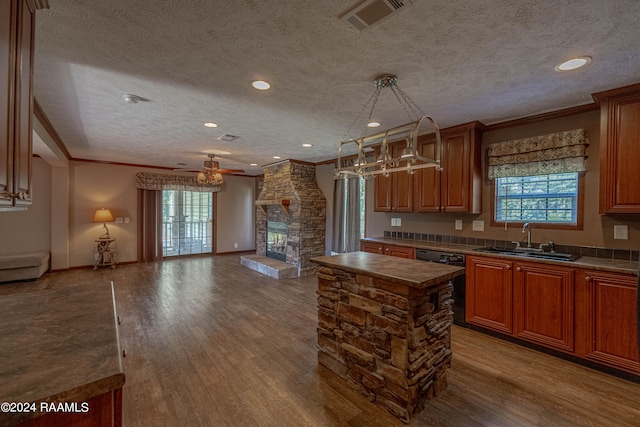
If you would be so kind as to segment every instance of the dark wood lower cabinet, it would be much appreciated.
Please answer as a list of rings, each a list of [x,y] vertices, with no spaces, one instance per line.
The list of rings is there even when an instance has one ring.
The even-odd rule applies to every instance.
[[[533,263],[516,263],[514,278],[514,335],[519,338],[564,351],[572,352],[574,348],[574,269]]]
[[[99,395],[87,400],[87,411],[75,413],[69,412],[50,412],[29,420],[18,425],[21,427],[57,427],[61,426],[72,427],[87,427],[91,426],[102,427],[118,427],[122,426],[122,388],[106,393]],[[82,402],[76,402],[79,409],[83,409]]]
[[[635,373],[640,373],[640,369],[637,334],[638,322],[636,310],[637,286],[637,281],[635,277],[628,275],[605,273],[597,271],[584,271],[586,308],[585,312],[586,328],[585,332],[586,344],[585,358]]]
[[[531,262],[522,262],[492,257],[467,256],[466,277],[466,322],[480,327],[630,373],[640,376],[640,368],[637,333],[638,323],[636,310],[638,286],[636,275],[597,271]]]
[[[512,261],[493,258],[467,257],[466,272],[467,287],[466,292],[465,312],[466,322],[473,324],[505,334],[513,334],[513,326]]]
[[[386,255],[410,259],[415,259],[415,248],[402,246],[390,245],[372,242],[361,242],[361,251]]]

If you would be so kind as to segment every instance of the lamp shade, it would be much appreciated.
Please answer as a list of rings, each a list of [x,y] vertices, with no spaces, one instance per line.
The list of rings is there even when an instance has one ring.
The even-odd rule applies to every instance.
[[[105,209],[103,208],[96,211],[93,218],[93,222],[113,222],[114,218],[112,214],[109,209]]]

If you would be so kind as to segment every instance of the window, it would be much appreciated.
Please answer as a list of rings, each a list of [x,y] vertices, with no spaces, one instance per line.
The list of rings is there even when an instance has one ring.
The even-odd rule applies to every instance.
[[[173,256],[206,253],[212,253],[212,192],[197,192],[177,190],[162,190],[162,230],[163,256]]]
[[[581,195],[581,180],[577,172],[568,173],[515,177],[495,178],[495,204],[494,221],[499,222],[528,222],[554,224],[580,227],[581,223],[579,204]]]

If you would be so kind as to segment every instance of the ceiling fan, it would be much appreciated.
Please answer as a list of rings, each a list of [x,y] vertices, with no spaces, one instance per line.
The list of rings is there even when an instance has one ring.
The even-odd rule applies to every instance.
[[[208,154],[209,160],[204,160],[204,167],[201,169],[178,169],[185,171],[193,171],[198,173],[197,178],[197,182],[200,184],[206,184],[219,185],[223,183],[223,174],[228,174],[243,173],[246,171],[239,169],[220,169],[218,161],[214,160],[216,156],[215,154]]]

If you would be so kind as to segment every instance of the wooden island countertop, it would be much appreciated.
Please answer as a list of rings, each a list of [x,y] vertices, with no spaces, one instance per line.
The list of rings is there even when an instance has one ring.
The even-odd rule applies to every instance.
[[[40,415],[52,415],[47,412],[40,413],[41,402],[76,402],[80,413],[83,408],[80,404],[102,395],[116,395],[111,401],[117,408],[121,403],[120,391],[125,381],[122,364],[112,283],[93,283],[37,292],[0,296],[0,402],[35,403],[36,411],[30,409],[22,412],[0,412],[0,425],[10,425],[27,420],[37,421]],[[101,411],[95,399],[89,404],[87,416]],[[82,414],[63,414],[70,417]]]
[[[323,266],[337,268],[354,273],[362,274],[415,288],[423,288],[449,280],[465,273],[465,268],[449,265],[401,258],[365,252],[353,252],[312,258],[311,261]]]

